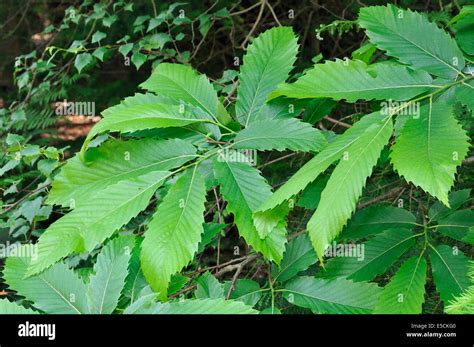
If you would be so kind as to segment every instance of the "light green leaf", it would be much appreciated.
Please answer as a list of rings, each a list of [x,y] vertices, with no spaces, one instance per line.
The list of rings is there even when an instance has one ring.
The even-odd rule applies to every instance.
[[[465,203],[470,199],[471,189],[463,189],[449,193],[448,198],[449,204],[449,208],[439,201],[435,201],[429,210],[429,216],[430,220],[438,221],[445,218],[453,213]]]
[[[59,174],[55,176],[48,198],[48,203],[70,206],[72,200],[75,204],[81,200],[89,201],[94,198],[97,192],[121,181],[136,177],[154,171],[165,171],[178,167],[196,157],[196,149],[190,143],[177,139],[164,140],[156,139],[142,139],[128,141],[108,140],[99,147],[89,149],[85,156],[86,164],[76,156],[68,160],[61,170]]]
[[[251,247],[260,252],[268,259],[279,263],[283,254],[286,241],[286,231],[284,227],[279,225],[264,238],[261,238],[254,224],[252,214],[263,201],[271,195],[270,187],[257,169],[244,162],[236,162],[221,160],[217,160],[214,164],[214,168],[215,176],[220,185],[220,191],[224,198],[228,203],[227,208],[234,216],[234,222],[237,226],[240,234]]]
[[[132,43],[126,43],[128,44],[121,45],[118,50],[125,58],[128,54],[133,48],[134,44]]]
[[[307,227],[311,240],[321,261],[325,249],[340,232],[355,209],[357,201],[362,193],[363,188],[367,179],[371,174],[373,168],[376,164],[382,150],[387,143],[392,133],[393,128],[391,118],[374,124],[367,128],[366,132],[350,145],[333,172],[321,195],[321,199],[315,212],[309,221]]]
[[[227,112],[221,103],[217,100],[217,93],[205,75],[198,75],[190,66],[177,64],[160,63],[153,72],[150,78],[140,85],[143,88],[156,93],[160,96],[169,99],[175,104],[179,104],[188,108],[199,118],[210,120],[218,120],[225,124],[229,122]],[[220,132],[218,126],[211,124],[205,124],[206,132],[211,132],[216,139],[220,139]]]
[[[362,209],[356,212],[341,235],[341,238],[346,238],[355,240],[378,234],[389,228],[411,228],[415,225],[416,217],[410,212],[404,209],[391,206],[387,206],[379,204]]]
[[[424,71],[413,71],[401,65],[386,63],[380,63],[368,66],[362,61],[349,61],[336,60],[316,65],[294,83],[280,85],[276,91],[271,94],[271,98],[282,96],[302,99],[307,98],[330,98],[336,100],[346,100],[351,103],[360,99],[369,100],[375,99],[380,100],[390,99],[397,100],[407,100],[426,91],[434,90],[439,87],[432,84],[432,78]]]
[[[291,27],[275,27],[259,35],[248,48],[246,54],[243,59],[243,64],[239,76],[240,84],[237,90],[238,96],[236,104],[236,116],[239,122],[246,126],[255,120],[256,116],[265,102],[269,93],[276,88],[278,84],[285,81],[295,62],[298,49],[297,40]]]
[[[311,124],[314,124],[322,119],[326,116],[330,114],[336,103],[334,100],[328,99],[315,99],[308,102],[304,110],[303,121],[307,122]]]
[[[168,295],[171,295],[176,293],[183,289],[185,285],[189,282],[189,278],[179,273],[175,273],[177,274],[172,275],[169,283],[168,290]]]
[[[474,112],[474,80],[472,80],[468,82],[464,82],[456,86],[455,91],[455,96],[458,101],[467,106],[470,110]],[[471,69],[474,69],[472,66]]]
[[[474,244],[474,211],[468,209],[455,212],[445,218],[440,220],[437,229],[437,231],[443,234],[459,241],[471,244]]]
[[[106,34],[98,30],[92,35],[92,39],[91,42],[94,43],[100,42],[103,39],[107,36]]]
[[[335,257],[328,260],[324,270],[320,271],[320,277],[329,279],[339,277],[343,277],[357,282],[364,281],[369,281],[375,278],[377,275],[385,273],[392,264],[411,247],[415,244],[415,235],[410,231],[406,229],[397,229],[388,230],[375,236],[375,237],[361,245],[360,244],[354,245],[352,252],[348,254],[344,253],[339,257],[336,250],[336,254],[331,254]],[[357,250],[358,246],[362,246],[359,253]]]
[[[168,286],[171,276],[180,270],[192,260],[200,242],[203,229],[204,216],[203,215],[206,192],[203,178],[195,168],[187,171],[181,176],[171,188],[158,208],[148,226],[142,246],[141,258],[142,270],[150,286],[158,293],[161,300],[166,300]]]
[[[133,250],[131,254],[131,258],[129,263],[128,272],[123,289],[121,298],[119,304],[120,307],[123,307],[130,303],[134,303],[139,297],[141,291],[148,285],[141,269],[140,258],[141,244],[144,238],[140,237],[135,237],[135,244]]]
[[[146,305],[132,313],[139,314],[256,314],[259,312],[241,302],[221,299],[201,299],[199,300],[187,300],[180,302],[160,303],[156,302]]]
[[[6,299],[0,299],[0,315],[7,314],[12,314],[16,315],[21,314],[38,314],[38,312],[28,309],[13,302],[11,302]]]
[[[205,223],[203,227],[205,229],[204,230],[201,241],[198,248],[198,253],[201,253],[214,239],[223,229],[226,225],[227,224],[211,223]]]
[[[467,153],[469,146],[469,138],[454,117],[452,107],[442,102],[436,102],[420,106],[420,118],[409,118],[406,122],[392,149],[391,160],[396,171],[408,181],[418,186],[448,206],[448,193],[453,184],[457,166],[461,164]]]
[[[334,314],[366,314],[371,312],[375,305],[382,289],[375,284],[365,283],[357,283],[341,278],[333,280],[318,279],[304,276],[296,278],[285,285],[284,298],[294,305],[310,309],[313,313]]]
[[[137,51],[132,54],[131,61],[135,66],[138,71],[142,65],[146,62],[147,58],[147,56]]]
[[[134,236],[120,236],[107,243],[98,256],[94,269],[94,274],[89,278],[88,293],[88,297],[90,313],[97,314],[110,314],[115,310],[128,273],[128,268],[132,250],[134,245]]]
[[[81,53],[76,56],[74,64],[79,73],[87,66],[91,64],[93,60],[93,56],[91,54],[87,53]]]
[[[352,127],[343,134],[339,136],[318,154],[297,171],[288,181],[258,207],[258,211],[264,211],[272,209],[280,205],[291,198],[302,190],[313,181],[335,161],[339,159],[356,140],[373,124],[379,123],[384,117],[378,112],[365,116]]]
[[[453,26],[457,35],[455,37],[457,42],[464,52],[465,52],[469,55],[474,55],[474,42],[472,39],[474,32],[473,18],[474,14],[474,5],[464,5],[460,13],[455,17],[451,21],[457,20]]]
[[[274,280],[277,280],[282,283],[287,281],[317,262],[317,257],[307,234],[303,234],[291,240],[286,246],[285,252],[279,268],[274,267]]]
[[[239,149],[274,150],[282,151],[288,149],[294,151],[319,151],[327,145],[327,141],[323,134],[318,130],[312,127],[310,124],[302,122],[296,119],[271,119],[269,120],[258,120],[253,122],[246,128],[238,133],[234,141],[234,148]]]
[[[330,176],[328,175],[320,175],[316,180],[312,182],[302,191],[296,204],[298,206],[303,207],[307,209],[315,209],[319,203],[321,194],[325,187]]]
[[[449,306],[445,304],[445,312],[449,314],[474,314],[474,262],[471,261],[469,265],[470,269],[469,270],[469,275],[471,282],[470,287],[461,294],[454,299],[449,302]]]
[[[104,57],[107,52],[109,51],[108,48],[104,47],[100,47],[96,49],[92,54],[102,62],[104,61]]]
[[[50,314],[75,314],[88,313],[86,293],[86,286],[77,276],[74,271],[70,269],[63,263],[59,263],[38,275],[26,278],[25,277],[28,268],[31,261],[30,257],[20,257],[12,256],[7,259],[3,273],[5,281],[9,285],[10,289],[17,291],[19,295],[23,296],[34,303],[34,307]],[[35,255],[35,246],[32,245],[22,246],[25,255],[29,255],[33,258],[40,255]]]
[[[446,245],[441,245],[434,248],[433,246],[430,255],[434,282],[442,300],[446,303],[453,299],[469,287],[471,283],[468,275],[469,271],[469,259],[456,247],[452,248]]]
[[[427,264],[425,259],[421,256],[417,257],[412,257],[405,261],[388,284],[384,287],[378,303],[374,309],[374,313],[382,314],[414,314],[421,313],[424,300]]]
[[[206,122],[207,120],[201,118],[190,110],[184,107],[165,104],[154,103],[150,104],[125,104],[123,103],[112,107],[102,112],[103,118],[92,128],[82,146],[81,153],[85,153],[84,152],[91,139],[98,134],[109,131],[128,132],[153,128],[181,127],[195,123]]]
[[[415,69],[420,69],[441,77],[450,79],[456,76],[464,67],[464,59],[455,41],[443,30],[434,23],[429,22],[427,18],[421,14],[410,10],[403,10],[391,5],[385,6],[373,6],[360,9],[359,24],[366,29],[366,33],[372,42],[380,49],[386,51],[388,55],[395,57],[402,63],[411,65]]]
[[[210,272],[206,272],[206,273],[202,275],[196,280],[197,284],[197,289],[196,287],[195,295],[197,299],[215,299],[224,298],[224,287]]]
[[[200,108],[206,112],[211,116],[215,118],[217,114],[218,104],[217,94],[206,76],[197,74],[190,66],[177,64],[163,63],[156,67],[149,79],[139,86],[145,89],[151,91],[163,96],[187,103]]]
[[[237,279],[235,283],[233,290],[231,293],[230,298],[231,299],[242,302],[251,307],[255,306],[261,298],[262,291],[258,282],[248,279]],[[226,282],[224,288],[224,292],[228,293],[230,286],[230,282]]]
[[[98,191],[92,200],[79,200],[75,209],[55,222],[41,235],[38,245],[38,258],[33,260],[29,269],[27,275],[37,274],[71,253],[78,252],[91,251],[99,244],[112,235],[114,231],[118,229],[134,217],[147,206],[156,189],[171,175],[165,171],[155,171],[110,185],[105,189]]]
[[[102,23],[104,27],[110,28],[112,24],[118,20],[118,19],[117,15],[110,15],[112,16],[105,17],[102,19]]]
[[[253,213],[253,219],[254,225],[261,239],[265,239],[274,229],[280,225],[285,226],[286,224],[285,220],[287,215],[289,211],[289,207],[285,205],[282,205],[274,209],[262,212],[257,212]]]

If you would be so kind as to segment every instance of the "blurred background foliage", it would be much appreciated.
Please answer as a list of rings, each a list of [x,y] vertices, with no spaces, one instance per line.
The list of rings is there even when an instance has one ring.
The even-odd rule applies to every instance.
[[[146,0],[95,0],[1,0],[0,5],[0,140],[2,149],[0,157],[0,242],[11,240],[29,241],[38,237],[47,226],[64,214],[62,210],[44,203],[52,178],[64,161],[73,155],[102,110],[135,93],[138,85],[146,79],[155,65],[163,61],[188,64],[211,78],[222,97],[232,101],[235,89],[235,81],[246,45],[261,32],[276,25],[292,25],[302,48],[292,76],[297,76],[314,63],[323,59],[354,57],[368,61],[376,58],[375,48],[365,44],[365,37],[354,21],[360,7],[389,3],[381,0],[348,1],[304,0],[238,1],[232,0],[179,2]],[[366,187],[361,206],[367,206],[375,202],[394,202],[401,198],[409,202],[408,209],[415,213],[425,213],[419,204],[429,206],[426,195],[399,179],[397,175],[381,165],[377,169]],[[294,104],[302,113],[303,119],[319,127],[340,132],[371,109],[370,103],[309,103]],[[306,154],[269,152],[261,154],[260,163],[266,177],[275,188],[281,185],[310,157]],[[474,2],[466,0],[445,1],[403,0],[394,2],[399,6],[425,12],[436,23],[445,26],[463,5]],[[303,196],[294,212],[289,215],[289,233],[301,231],[315,206],[314,199],[305,200]],[[56,114],[57,104],[64,101],[95,102],[95,116],[76,115],[60,116]],[[472,180],[472,156],[459,172],[456,189],[467,188]],[[225,244],[220,245],[223,259],[232,257],[233,245],[238,242],[237,237],[225,237]],[[140,234],[148,220],[146,213],[132,221],[125,227]],[[458,117],[472,137],[471,115],[466,109],[458,108]],[[433,291],[425,304],[427,312],[440,312],[439,298]],[[310,194],[315,197],[324,185],[324,176],[312,185]],[[257,280],[267,269],[258,269],[258,263],[249,270]],[[204,264],[211,261],[205,254],[199,258]],[[386,162],[388,157],[386,152],[380,160]],[[232,236],[236,230],[223,231]]]

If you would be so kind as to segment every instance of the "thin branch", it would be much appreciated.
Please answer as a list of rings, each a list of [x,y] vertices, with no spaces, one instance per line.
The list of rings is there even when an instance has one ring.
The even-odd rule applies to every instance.
[[[259,256],[255,254],[250,256],[245,260],[238,264],[228,266],[232,268],[232,269],[228,271],[232,271],[235,267],[236,270],[233,277],[228,291],[225,299],[229,299],[232,292],[234,290],[235,284],[239,276],[245,265],[256,259]]]
[[[405,187],[397,187],[375,198],[363,203],[359,203],[357,207],[360,209],[364,208],[368,206],[398,195],[401,191],[405,189]]]
[[[331,117],[327,116],[325,116],[324,119],[329,121],[333,123],[334,124],[339,125],[346,128],[351,128],[352,126],[344,122],[342,122]]]
[[[268,1],[268,0],[265,1],[265,2],[271,13],[273,17],[278,25],[278,26],[282,26],[282,25],[278,19],[278,18],[275,13],[273,8]]]
[[[9,207],[0,212],[0,214],[3,214],[9,211],[26,199],[30,196],[39,191],[51,185],[51,183],[44,184],[46,185],[41,186],[30,192],[14,203],[10,205],[9,206]]]
[[[247,48],[245,47],[247,43],[257,27],[262,17],[265,6],[266,0],[261,0],[260,4],[260,9],[255,22],[254,23],[251,29],[244,40],[241,45],[241,48],[245,50]]]

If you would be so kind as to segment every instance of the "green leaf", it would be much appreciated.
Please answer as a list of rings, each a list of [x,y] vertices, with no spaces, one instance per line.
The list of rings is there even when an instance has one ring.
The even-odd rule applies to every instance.
[[[183,289],[185,285],[189,282],[189,278],[179,273],[177,273],[172,276],[171,277],[168,288],[168,295],[171,295],[176,293],[182,289]]]
[[[142,65],[147,61],[147,56],[137,51],[132,54],[131,61],[135,66],[138,71]]]
[[[0,315],[8,314],[12,314],[16,315],[21,314],[38,314],[38,312],[28,309],[13,302],[11,302],[6,299],[0,299]]]
[[[199,16],[199,31],[204,38],[212,25],[212,22],[210,21],[211,17],[210,15],[202,14],[203,15]]]
[[[369,42],[365,42],[361,47],[354,51],[353,51],[351,55],[352,59],[356,60],[360,60],[368,64],[371,59],[377,48],[376,46]]]
[[[206,120],[201,118],[190,110],[184,107],[158,103],[128,104],[123,103],[112,107],[102,112],[103,118],[92,128],[82,146],[81,153],[84,152],[92,138],[101,133],[109,131],[128,132],[153,128],[181,127],[189,124],[206,122]]]
[[[306,100],[289,99],[281,97],[269,101],[263,105],[259,112],[256,116],[254,121],[261,121],[273,119],[284,119],[293,118],[297,117],[310,102]]]
[[[107,52],[109,51],[108,48],[104,47],[100,47],[96,49],[92,54],[102,62],[104,61],[104,57]]]
[[[218,112],[218,103],[217,94],[206,76],[197,74],[190,66],[177,64],[161,63],[155,69],[149,79],[140,85],[140,87],[158,94],[175,100],[184,102],[200,108],[211,116],[215,118]]]
[[[434,23],[429,22],[425,16],[410,10],[403,10],[391,5],[385,6],[373,6],[360,9],[359,24],[366,29],[366,33],[372,42],[380,49],[386,51],[388,55],[395,57],[402,63],[411,65],[415,70],[420,69],[441,77],[450,79],[456,76],[464,67],[464,59],[455,41],[443,30]]]
[[[126,43],[128,44],[121,45],[118,50],[125,58],[128,54],[133,48],[134,44],[132,43]]]
[[[221,299],[201,299],[199,300],[186,300],[181,302],[163,303],[154,302],[139,309],[132,313],[139,314],[256,314],[259,312],[241,302]]]
[[[301,192],[300,196],[296,205],[308,209],[315,209],[319,203],[321,194],[325,187],[330,176],[328,175],[322,175],[312,182]]]
[[[330,114],[333,108],[336,104],[336,102],[330,99],[316,99],[309,101],[305,108],[303,117],[303,121],[307,122],[311,124],[314,124],[322,119],[326,116]]]
[[[90,313],[97,314],[111,314],[117,306],[121,292],[124,286],[125,280],[127,276],[129,263],[134,243],[134,236],[121,236],[112,240],[105,246],[97,257],[97,261],[94,267],[94,274],[89,278],[88,294]]]
[[[20,160],[9,160],[4,166],[0,168],[0,177],[4,175],[7,172],[13,169],[20,164]]]
[[[248,306],[252,307],[256,305],[260,299],[262,292],[259,284],[255,281],[247,279],[237,279],[235,283],[233,290],[231,293],[230,298],[231,299],[242,302]],[[230,287],[230,282],[226,282],[224,288],[224,292],[227,293]]]
[[[135,237],[135,244],[131,256],[128,269],[128,275],[127,275],[122,293],[122,298],[120,299],[119,306],[122,307],[129,303],[134,303],[139,297],[140,292],[148,285],[141,269],[140,258],[141,244],[144,238],[140,237]]]
[[[384,118],[381,114],[376,112],[366,116],[356,123],[343,134],[339,136],[318,154],[297,171],[284,185],[268,198],[258,207],[258,211],[264,211],[272,209],[280,205],[291,198],[305,188],[308,184],[312,182],[334,162],[340,158],[355,141],[373,124],[379,123]]]
[[[458,101],[465,105],[472,111],[474,111],[474,80],[470,80],[472,81],[460,83],[455,89],[455,96]]]
[[[334,280],[317,279],[310,277],[303,276],[296,278],[285,285],[284,298],[294,305],[310,309],[313,313],[334,314],[366,314],[371,312],[376,303],[381,290],[377,285],[368,283],[357,283],[341,278]]]
[[[388,284],[384,287],[379,300],[374,310],[374,313],[393,314],[416,314],[422,312],[422,306],[424,299],[427,266],[426,261],[422,256],[417,257],[412,257],[405,261]]]
[[[283,254],[286,241],[286,232],[285,228],[279,225],[265,237],[261,238],[254,224],[252,214],[263,201],[271,195],[270,187],[257,169],[253,167],[248,163],[219,160],[214,162],[214,168],[215,176],[220,185],[220,191],[227,203],[227,210],[231,212],[234,216],[234,222],[237,226],[240,234],[251,247],[260,252],[268,259],[279,263]]]
[[[411,247],[415,244],[415,236],[410,230],[404,229],[389,229],[366,242],[362,244],[360,255],[355,248],[361,245],[353,245],[352,253],[346,254],[344,252],[340,258],[337,254],[331,254],[335,257],[328,260],[324,270],[320,271],[320,277],[329,279],[339,277],[343,277],[357,282],[373,280],[377,275],[385,273],[390,266]],[[342,243],[338,245],[344,246]]]
[[[282,283],[287,281],[296,276],[300,272],[305,270],[310,266],[317,262],[317,257],[307,234],[303,234],[291,240],[286,246],[285,252],[279,268],[274,267],[274,280],[277,280]]]
[[[452,192],[448,195],[448,199],[450,208],[447,207],[439,201],[435,201],[429,210],[429,216],[430,220],[438,221],[445,218],[454,212],[470,199],[471,189],[463,189],[456,191]]]
[[[252,123],[246,128],[238,133],[234,141],[234,148],[239,149],[274,150],[282,151],[288,149],[294,151],[319,151],[327,144],[327,140],[321,132],[307,123],[302,122],[296,119],[271,119],[269,120],[258,120]]]
[[[468,209],[455,212],[445,218],[440,220],[437,227],[437,231],[443,234],[459,241],[471,244],[474,244],[474,211]]]
[[[196,117],[209,120],[218,120],[225,124],[228,123],[228,116],[226,111],[217,98],[217,93],[205,75],[199,75],[189,66],[177,64],[160,63],[153,72],[150,78],[140,85],[143,88],[155,92],[160,96],[169,99],[175,104],[180,104],[192,110]],[[216,125],[209,124],[205,124],[206,132],[211,132],[217,140],[221,137],[219,129]]]
[[[75,209],[55,222],[41,235],[38,245],[38,258],[33,260],[27,275],[37,274],[48,267],[71,253],[78,252],[92,251],[96,246],[112,235],[114,231],[118,229],[141,211],[146,208],[155,191],[171,174],[165,171],[155,171],[113,184],[100,191],[90,200],[79,200]]]
[[[445,312],[449,314],[472,314],[474,311],[474,262],[471,261],[469,265],[470,267],[469,271],[469,275],[471,282],[470,287],[461,294],[451,301],[450,300],[449,305],[445,305]]]
[[[441,245],[434,248],[433,246],[430,256],[434,282],[442,300],[446,303],[453,299],[469,287],[471,283],[468,275],[469,271],[469,259],[456,247],[452,248],[446,245]]]
[[[263,212],[257,212],[253,213],[253,219],[254,225],[257,230],[258,234],[261,239],[265,239],[276,227],[281,226],[285,226],[286,224],[285,220],[287,215],[289,211],[289,207],[285,205],[282,205],[277,208]]]
[[[152,18],[150,19],[149,24],[147,30],[148,33],[163,23],[165,19],[164,16],[158,16],[154,18]]]
[[[437,198],[449,208],[448,193],[453,184],[457,166],[461,164],[467,153],[469,146],[469,138],[454,117],[452,107],[442,102],[437,102],[420,106],[420,117],[408,119],[395,143],[392,147],[391,160],[396,171],[407,180]]]
[[[224,298],[224,287],[210,272],[206,272],[206,273],[202,275],[196,280],[197,284],[197,289],[196,287],[195,295],[197,299],[215,299]]]
[[[205,229],[204,230],[201,241],[198,248],[198,253],[201,253],[214,239],[223,229],[226,225],[227,224],[211,223],[205,223],[203,227]]]
[[[298,49],[297,40],[291,27],[275,27],[259,35],[248,47],[247,52],[243,59],[243,65],[240,72],[239,77],[240,84],[237,90],[238,96],[236,104],[236,116],[239,122],[246,126],[254,121],[261,108],[264,104],[270,92],[276,88],[278,84],[285,81],[295,62]]]
[[[107,36],[106,34],[98,30],[92,35],[92,39],[91,42],[94,43],[100,42],[103,39]]]
[[[474,285],[470,287],[463,294],[451,301],[449,305],[445,308],[445,312],[449,314],[472,314],[474,311]]]
[[[375,99],[380,100],[390,99],[397,100],[407,100],[424,92],[434,90],[440,87],[432,85],[432,80],[427,72],[410,70],[404,66],[391,63],[382,63],[367,65],[361,61],[349,61],[336,60],[316,65],[294,83],[280,85],[276,91],[271,94],[271,98],[282,96],[302,99],[307,98],[330,98],[336,100],[345,100],[349,102],[354,102],[360,99],[369,100]]]
[[[85,156],[86,163],[82,162],[78,156],[71,158],[61,169],[60,173],[55,176],[48,198],[48,203],[70,206],[72,201],[76,202],[82,200],[89,201],[94,198],[97,192],[121,181],[127,180],[154,171],[165,171],[178,167],[196,157],[196,150],[190,143],[177,139],[165,140],[155,139],[141,139],[128,141],[112,140],[107,141],[97,148],[90,148]]]
[[[87,66],[91,64],[93,60],[93,56],[91,54],[87,53],[81,53],[83,54],[78,54],[75,59],[74,65],[78,71],[79,73]]]
[[[104,27],[110,28],[112,24],[118,20],[118,17],[116,15],[112,15],[112,16],[105,17],[102,19],[102,23]]]
[[[411,228],[415,225],[416,218],[412,213],[401,208],[379,204],[365,208],[356,212],[341,235],[341,238],[346,238],[355,240],[378,234],[389,228]]]
[[[393,128],[391,118],[374,124],[367,128],[366,132],[350,145],[342,158],[334,170],[328,182],[321,195],[321,199],[315,212],[308,222],[307,227],[311,240],[321,261],[325,249],[340,232],[355,209],[357,201],[361,194],[367,178],[371,175],[373,168],[376,164],[382,150],[387,143],[392,133]]]
[[[142,270],[149,284],[162,300],[167,299],[167,290],[171,275],[179,271],[192,260],[200,242],[203,229],[204,216],[203,215],[206,192],[203,178],[195,168],[187,171],[181,176],[171,188],[158,208],[148,226],[142,246],[141,258]]]
[[[75,314],[88,313],[86,293],[86,286],[77,276],[74,271],[70,269],[63,263],[59,263],[38,275],[26,278],[25,276],[31,260],[30,257],[18,257],[12,256],[7,259],[3,273],[6,282],[10,288],[18,292],[18,294],[33,302],[35,307],[49,314]],[[22,246],[25,255],[31,255],[33,258],[40,255],[35,255],[35,249],[33,245]]]
[[[453,26],[455,30],[456,34],[455,38],[461,49],[469,55],[474,55],[474,42],[472,38],[474,34],[474,26],[472,17],[474,14],[474,5],[464,5],[460,12],[453,20],[456,18],[456,22]]]

